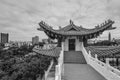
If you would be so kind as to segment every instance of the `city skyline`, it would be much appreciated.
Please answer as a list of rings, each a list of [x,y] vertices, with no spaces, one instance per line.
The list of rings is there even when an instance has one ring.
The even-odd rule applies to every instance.
[[[120,34],[119,35],[120,30],[120,26],[119,28],[120,23],[120,19],[119,15],[120,11],[120,1],[118,0],[73,0],[49,0],[51,1],[45,0],[11,0],[13,1],[7,0],[0,0],[0,10],[1,8],[0,15],[0,32],[5,32],[9,33],[10,37],[10,40],[19,40],[17,41],[25,40],[30,41],[33,36],[39,36],[40,40],[43,38],[47,38],[47,37],[44,33],[37,30],[39,27],[38,23],[42,20],[49,24],[50,25],[54,27],[52,28],[58,29],[60,25],[62,27],[63,27],[69,24],[69,19],[73,20],[76,25],[81,25],[86,28],[93,28],[97,25],[102,23],[109,18],[115,21],[115,23],[116,24],[112,25],[118,28],[112,31],[108,31],[107,31],[102,34],[101,37],[107,39],[108,35],[109,32],[111,32],[112,39],[113,38],[119,38]]]

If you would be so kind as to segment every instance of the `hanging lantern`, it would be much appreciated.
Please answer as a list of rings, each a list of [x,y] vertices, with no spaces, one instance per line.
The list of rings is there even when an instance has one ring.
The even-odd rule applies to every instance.
[[[53,33],[51,33],[52,38],[53,37]]]
[[[94,38],[96,38],[96,34],[94,34]]]
[[[55,38],[57,38],[57,35],[55,33]]]
[[[85,39],[87,39],[87,35],[86,34]]]
[[[90,38],[92,38],[92,34],[90,34]]]
[[[97,34],[95,32],[95,38],[97,38]]]
[[[81,36],[81,39],[83,39],[83,36]]]

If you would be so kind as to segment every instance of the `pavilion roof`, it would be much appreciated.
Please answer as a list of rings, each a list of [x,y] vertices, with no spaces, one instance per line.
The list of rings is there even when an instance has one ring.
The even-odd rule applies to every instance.
[[[54,47],[56,48],[48,49],[43,49],[33,48],[33,51],[40,54],[48,56],[56,57],[60,57],[59,56],[61,49],[60,47]]]
[[[99,57],[120,57],[120,53],[119,55],[120,51],[120,46],[109,46],[111,47],[107,46],[98,46],[100,47],[96,46],[90,46],[85,48],[87,49],[85,50],[89,51],[90,49],[92,56],[96,57],[95,56],[96,53],[98,56]]]
[[[49,33],[55,34],[58,35],[66,35],[64,36],[68,35],[72,36],[70,35],[79,35],[77,36],[86,35],[100,33],[106,30],[114,29],[115,27],[113,29],[112,24],[115,22],[113,21],[109,19],[110,20],[105,21],[103,24],[99,25],[92,29],[88,29],[81,27],[83,26],[79,26],[75,25],[70,19],[70,24],[60,29],[56,30],[54,29],[50,26],[44,22],[42,20],[39,24],[40,26],[41,27],[37,29],[45,32],[46,32],[47,35],[49,35]]]

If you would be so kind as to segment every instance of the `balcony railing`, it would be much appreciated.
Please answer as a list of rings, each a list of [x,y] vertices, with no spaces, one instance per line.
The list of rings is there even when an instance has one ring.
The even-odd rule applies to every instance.
[[[58,65],[56,65],[56,67],[55,72],[56,70],[55,75],[55,80],[61,80],[63,75],[64,69],[64,65],[63,67],[64,63],[63,65],[64,55],[64,45],[63,47],[64,43],[63,42],[62,49],[60,55],[58,59]]]
[[[113,67],[108,64],[101,62],[103,61],[98,60],[97,55],[96,53],[95,58],[91,56],[91,52],[89,51],[88,53],[84,47],[83,45],[82,47],[82,51],[87,62],[87,64],[91,65],[91,66],[103,76],[108,80],[120,80],[120,71],[117,69]]]

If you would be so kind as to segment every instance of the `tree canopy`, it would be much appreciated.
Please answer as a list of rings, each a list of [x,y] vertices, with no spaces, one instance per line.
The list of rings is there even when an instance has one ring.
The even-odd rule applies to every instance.
[[[54,57],[44,56],[39,54],[33,55],[25,56],[26,54],[30,54],[28,53],[32,51],[28,49],[31,49],[31,47],[28,48],[27,46],[23,46],[19,48],[11,48],[8,50],[2,51],[0,54],[1,58],[0,56],[1,63],[0,61],[0,80],[35,80],[39,77],[42,78],[44,74],[44,73],[48,68],[50,64],[50,62],[53,58]]]

